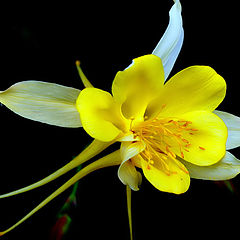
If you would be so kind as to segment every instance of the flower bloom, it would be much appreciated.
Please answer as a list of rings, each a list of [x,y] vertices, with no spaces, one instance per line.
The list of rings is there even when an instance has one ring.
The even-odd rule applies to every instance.
[[[112,84],[112,94],[93,87],[81,70],[77,62],[78,69],[83,82],[86,88],[81,91],[76,89],[56,84],[36,81],[26,81],[17,83],[5,91],[0,92],[0,102],[16,113],[26,118],[45,123],[58,126],[75,128],[82,127],[94,139],[92,143],[74,159],[56,172],[34,184],[0,196],[2,198],[18,194],[46,184],[95,156],[113,143],[120,142],[120,149],[88,165],[82,169],[22,219],[4,232],[0,232],[0,236],[8,232],[23,222],[49,202],[79,180],[91,172],[104,167],[119,165],[118,174],[119,178],[127,187],[129,217],[131,214],[130,189],[137,191],[142,179],[139,169],[153,186],[162,191],[178,194],[184,193],[188,190],[191,178],[214,180],[225,180],[235,177],[240,171],[240,163],[228,150],[240,146],[240,118],[230,114],[215,110],[225,97],[226,91],[226,81],[211,68],[206,66],[193,66],[183,70],[166,81],[181,49],[184,34],[182,24],[180,1],[176,0],[170,11],[170,21],[166,31],[152,54],[147,55],[134,59],[132,64],[124,70],[117,73]]]
[[[86,88],[82,90],[77,100],[77,107],[79,111],[83,127],[91,137],[104,142],[116,140],[121,142],[121,153],[122,161],[118,173],[123,183],[130,186],[133,190],[137,190],[141,178],[135,167],[141,167],[145,176],[158,190],[179,194],[184,192],[188,189],[190,181],[189,172],[184,164],[185,161],[198,166],[208,166],[219,162],[225,155],[227,135],[227,127],[217,115],[211,112],[222,102],[227,88],[224,79],[211,68],[204,66],[195,66],[185,69],[174,76],[164,85],[164,71],[160,57],[153,55],[147,55],[136,59],[130,67],[123,71],[118,72],[113,82],[112,89],[112,95],[99,89],[93,88]]]

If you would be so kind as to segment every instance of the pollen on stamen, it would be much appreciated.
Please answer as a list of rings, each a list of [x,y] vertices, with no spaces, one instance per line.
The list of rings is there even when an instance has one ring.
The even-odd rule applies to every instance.
[[[185,143],[189,144],[189,141],[183,138],[182,141]]]
[[[193,131],[197,131],[199,130],[195,128],[191,128],[189,130]]]
[[[195,132],[199,130],[191,127],[192,122],[190,121],[174,118],[163,118],[157,117],[146,121],[134,128],[134,133],[138,135],[141,140],[146,143],[146,147],[144,151],[140,153],[147,163],[145,168],[149,170],[155,165],[152,159],[156,160],[159,165],[162,169],[165,174],[170,175],[175,173],[170,169],[170,161],[173,161],[179,165],[180,169],[186,173],[188,173],[178,162],[176,154],[183,159],[186,157],[183,155],[187,153],[185,152],[190,152],[190,145],[191,139],[186,136],[187,133],[191,135],[195,134]],[[178,148],[179,150],[175,149]]]
[[[154,161],[152,160],[150,160],[150,164],[153,165],[154,163]]]
[[[199,149],[203,150],[207,150],[203,147],[199,146]]]
[[[148,171],[149,170],[151,170],[151,167],[149,163],[147,166]]]

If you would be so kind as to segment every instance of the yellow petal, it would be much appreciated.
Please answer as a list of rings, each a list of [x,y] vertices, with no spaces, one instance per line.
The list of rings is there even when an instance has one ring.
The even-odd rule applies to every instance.
[[[183,164],[182,164],[176,160],[174,161],[170,159],[169,158],[169,162],[168,166],[170,174],[168,174],[162,169],[162,165],[158,159],[154,159],[154,164],[149,165],[149,163],[141,158],[141,163],[144,175],[152,185],[161,191],[179,194],[186,192],[188,190],[190,183],[190,177],[187,170],[186,169]]]
[[[122,109],[123,115],[127,118],[133,118],[141,120],[143,117],[147,106],[152,99],[158,96],[159,92],[162,88],[164,81],[164,72],[161,60],[159,57],[152,55],[147,55],[134,59],[132,64],[126,69],[117,73],[112,86],[112,91],[113,95],[117,102],[122,103]]]
[[[86,132],[91,136],[101,141],[111,141],[117,137],[121,132],[125,130],[125,125],[126,123],[123,117],[122,117],[119,104],[115,103],[111,94],[102,90],[95,88],[86,88],[82,90],[77,100],[77,108],[80,114],[82,125]]]
[[[193,112],[187,113],[181,116],[181,120],[182,119],[193,122],[189,127],[189,130],[185,130],[180,133],[181,135],[183,146],[181,151],[178,144],[170,147],[172,151],[179,156],[183,155],[182,158],[187,161],[200,166],[206,166],[211,165],[221,160],[221,158],[225,155],[226,149],[227,132],[227,128],[223,121],[219,117],[213,113],[205,111],[197,111]]]
[[[159,97],[150,104],[147,111],[147,115],[151,116],[155,115],[159,113],[162,116],[174,116],[188,112],[199,110],[203,110],[212,111],[221,103],[225,96],[226,90],[226,84],[224,79],[219,75],[211,68],[206,66],[193,66],[183,70],[171,78],[165,85]]]

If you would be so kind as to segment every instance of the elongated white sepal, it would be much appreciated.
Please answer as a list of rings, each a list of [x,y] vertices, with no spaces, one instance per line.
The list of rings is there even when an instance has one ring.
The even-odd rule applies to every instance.
[[[81,123],[79,114],[75,105],[78,96],[80,92],[80,90],[52,83],[43,82],[39,81],[23,81],[17,83],[13,85],[5,91],[0,92],[0,102],[17,114],[23,117],[33,120],[53,125],[64,127],[70,127],[72,128],[81,127]]]
[[[152,53],[153,54],[161,58],[162,60],[163,66],[164,68],[165,80],[167,79],[172,69],[181,49],[183,42],[184,36],[184,32],[182,22],[181,9],[181,5],[179,0],[176,0],[169,13],[170,18],[168,26],[164,34],[160,40],[156,47]]]
[[[240,162],[237,158],[227,151],[225,155],[218,163],[208,166],[198,166],[190,163],[186,161],[182,160],[182,163],[185,165],[189,172],[191,178],[201,179],[206,180],[227,180],[233,178],[238,174],[240,173]]]
[[[229,150],[240,146],[240,118],[232,114],[226,112],[220,111],[215,110],[214,113],[220,117],[224,122],[226,125],[228,129],[228,136],[226,145],[226,149]]]

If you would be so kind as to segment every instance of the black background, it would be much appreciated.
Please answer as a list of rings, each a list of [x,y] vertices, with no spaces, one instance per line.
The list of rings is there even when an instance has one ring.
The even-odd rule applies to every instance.
[[[99,2],[58,3],[53,7],[38,1],[27,5],[2,6],[2,17],[0,33],[1,42],[0,47],[0,87],[2,91],[16,82],[27,80],[38,80],[56,83],[77,88],[83,88],[74,65],[75,61],[79,59],[86,74],[95,87],[110,91],[112,81],[117,71],[122,70],[130,64],[133,58],[152,52],[167,27],[168,21],[168,12],[172,5],[171,1],[166,0],[157,2],[137,2],[136,4],[119,1],[107,3]],[[132,205],[134,239],[158,239],[180,237],[191,239],[198,237],[218,237],[224,234],[233,237],[238,225],[240,199],[238,194],[240,189],[239,176],[232,180],[235,187],[235,194],[231,193],[228,189],[210,181],[192,180],[189,191],[179,196],[160,192],[144,179],[140,191],[133,193]],[[4,193],[30,184],[46,176],[64,165],[80,152],[92,139],[81,129],[71,129],[54,127],[21,118],[4,107],[1,107],[1,147],[0,192]],[[227,85],[227,96],[219,108],[240,116],[239,101],[238,53],[239,49],[237,8],[232,1],[192,1],[182,0],[185,36],[184,45],[171,75],[191,65],[209,65],[225,78]],[[125,188],[117,178],[117,168],[112,167],[95,172],[82,180],[79,186],[77,207],[72,214],[73,221],[66,240],[91,239],[129,239],[125,192]],[[6,229],[26,214],[59,186],[74,174],[74,171],[46,186],[18,196],[0,200],[0,230]],[[49,233],[56,220],[56,215],[71,191],[66,191],[23,224],[2,238],[5,239],[49,239]],[[240,155],[240,150],[232,150],[236,157]]]

